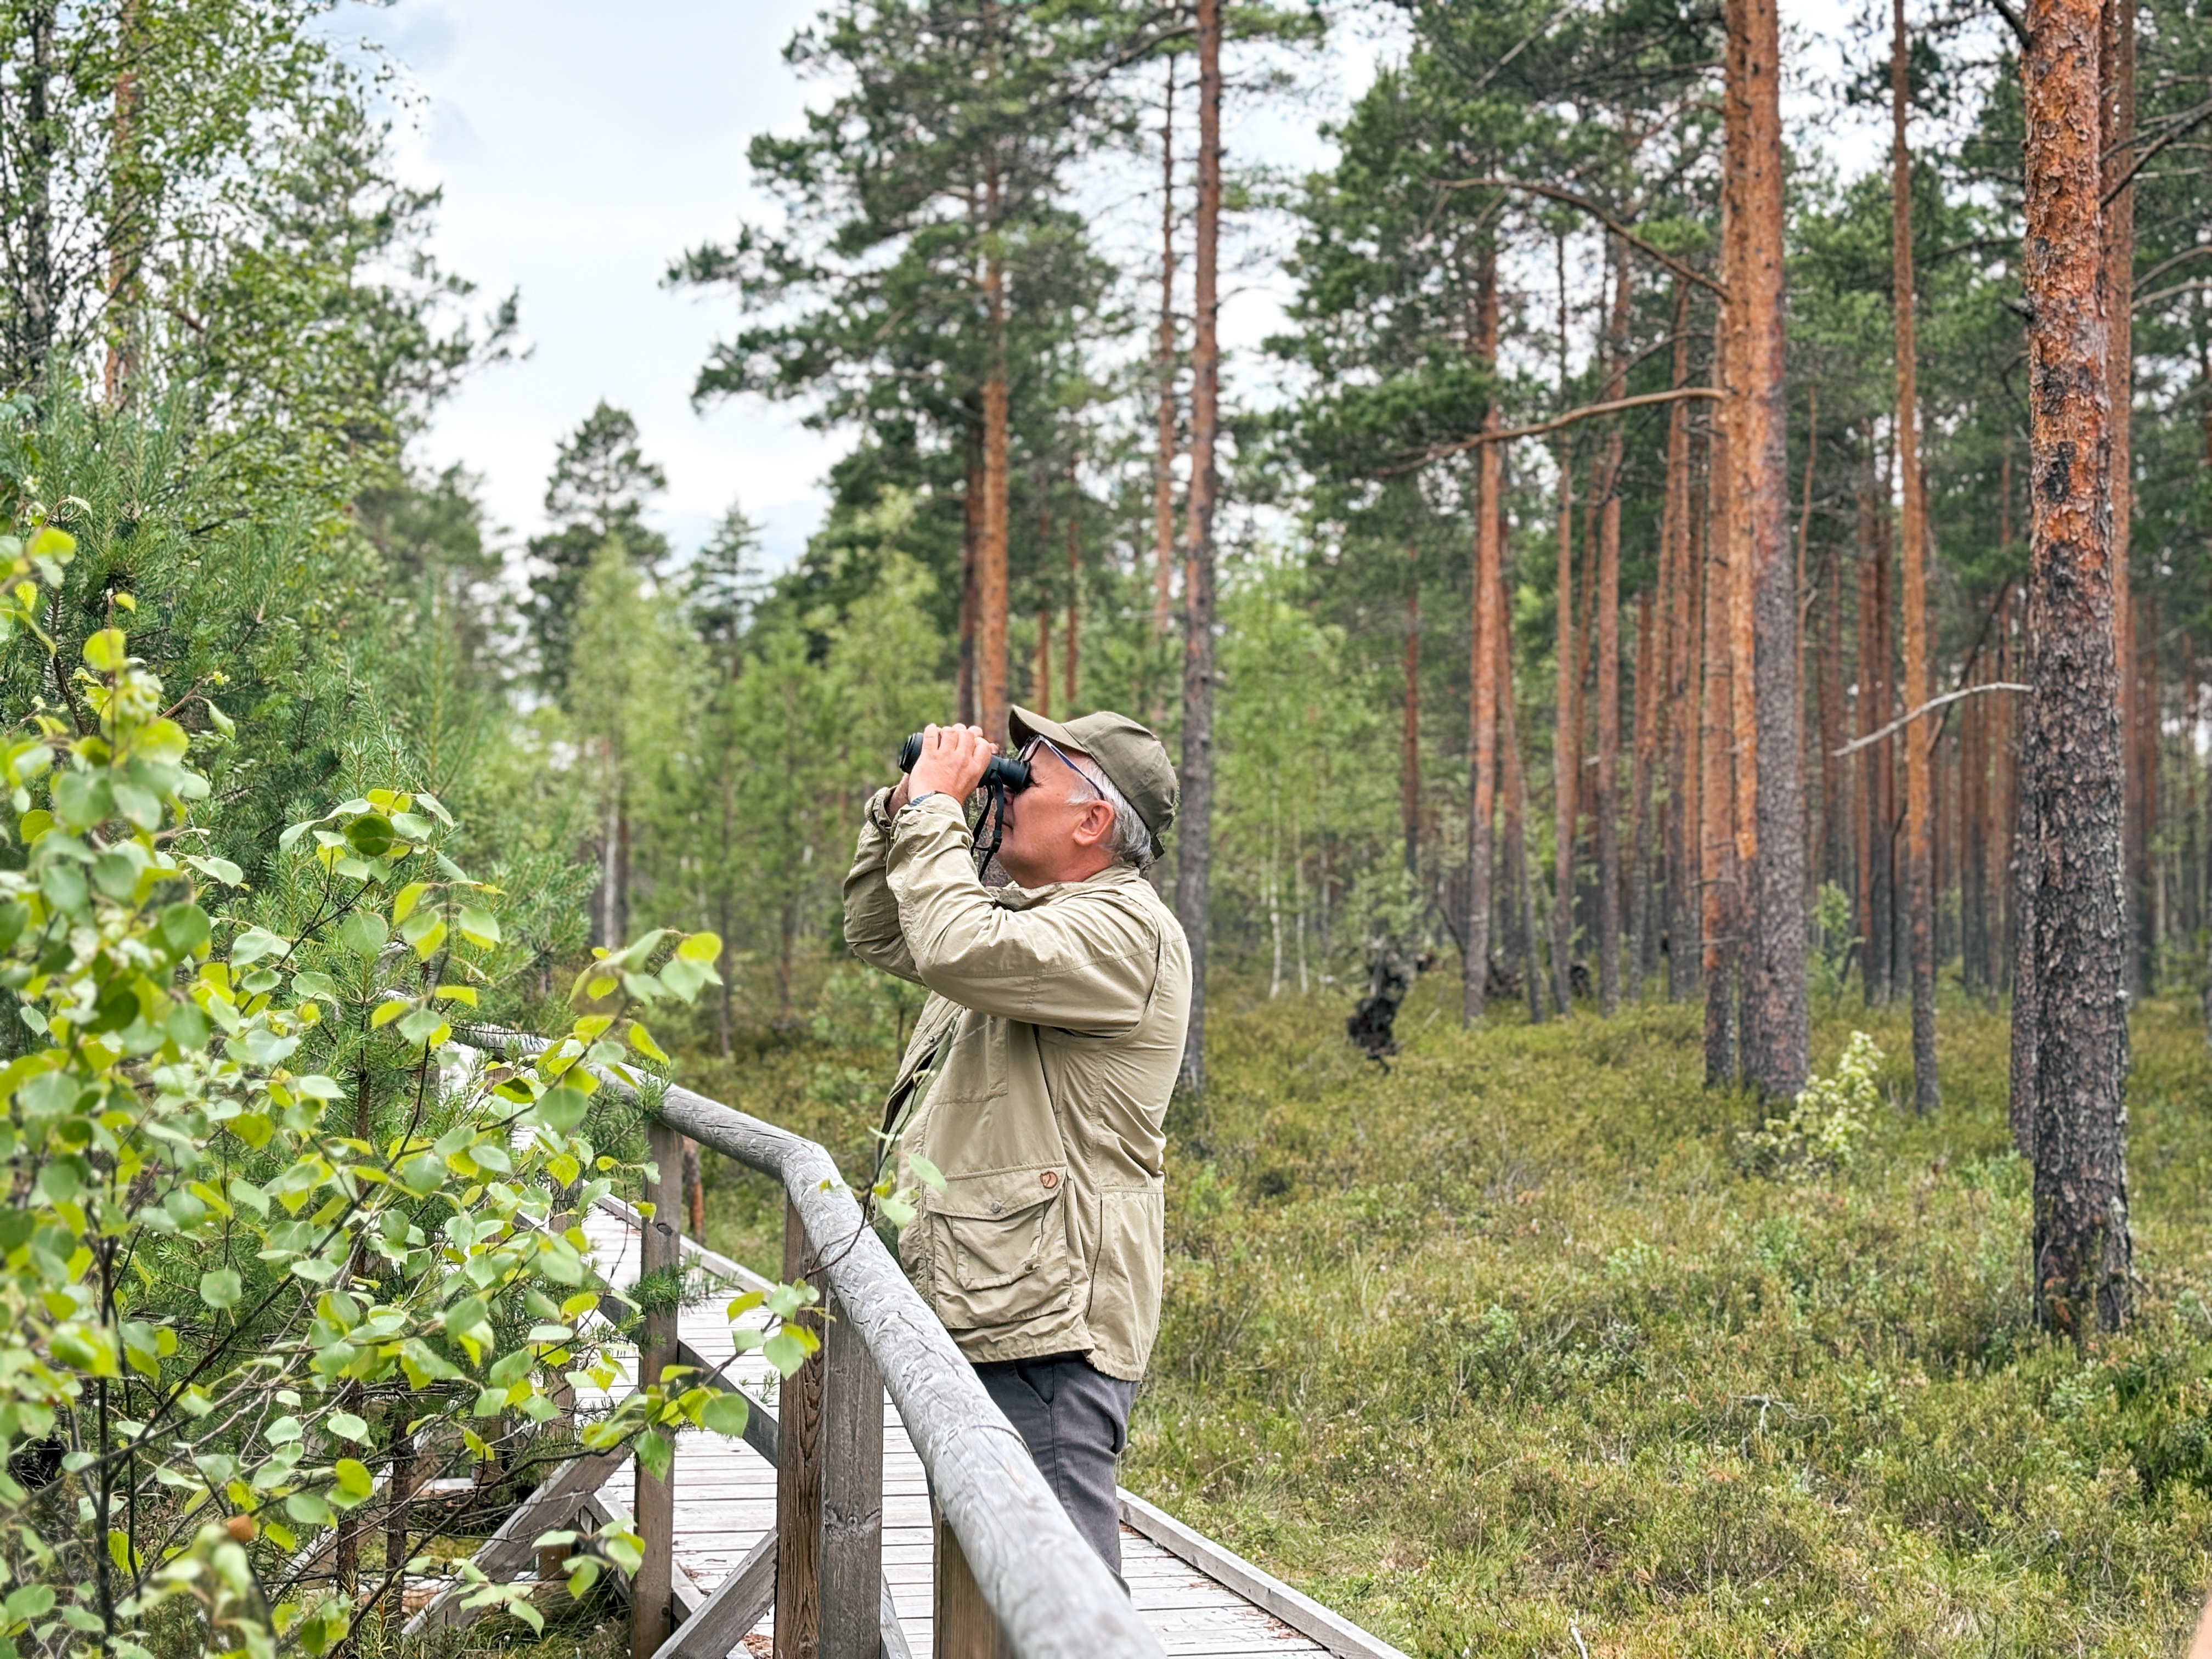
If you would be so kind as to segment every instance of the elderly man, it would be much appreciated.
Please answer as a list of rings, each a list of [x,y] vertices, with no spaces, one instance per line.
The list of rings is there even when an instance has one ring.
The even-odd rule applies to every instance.
[[[1016,708],[1010,725],[1033,781],[1008,801],[998,863],[1012,884],[992,887],[979,880],[963,808],[995,751],[975,727],[930,727],[906,781],[872,797],[844,892],[846,941],[862,959],[930,989],[884,1115],[902,1158],[925,1159],[943,1175],[943,1191],[921,1184],[919,1213],[901,1236],[901,1257],[913,1281],[969,1358],[1081,1533],[1119,1573],[1116,1472],[1130,1408],[1158,1328],[1163,1259],[1164,1116],[1184,1049],[1191,968],[1182,929],[1142,876],[1171,823],[1177,800],[1174,773],[1159,739],[1136,721],[1105,712],[1059,724]]]

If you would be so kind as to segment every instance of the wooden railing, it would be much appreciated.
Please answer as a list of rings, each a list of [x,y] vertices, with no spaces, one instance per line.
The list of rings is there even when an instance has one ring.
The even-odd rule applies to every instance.
[[[684,1136],[779,1181],[787,1199],[783,1278],[815,1283],[826,1312],[821,1350],[782,1385],[774,1438],[777,1500],[773,1562],[775,1653],[820,1659],[871,1659],[900,1647],[882,1577],[883,1395],[887,1389],[927,1474],[934,1527],[934,1649],[941,1659],[1163,1659],[1158,1640],[1139,1620],[1123,1587],[1079,1534],[970,1365],[884,1248],[822,1146],[673,1085],[659,1094],[649,1120],[649,1155],[661,1178],[646,1191],[654,1213],[642,1229],[641,1273],[678,1263],[682,1247],[677,1178]],[[720,1659],[739,1639],[711,1617],[718,1602],[743,1603],[769,1561],[741,1566],[679,1629],[672,1629],[674,1495],[681,1460],[665,1481],[640,1473],[635,1517],[645,1559],[633,1582],[633,1659]],[[639,1341],[641,1384],[678,1358],[673,1310],[647,1316]],[[487,1048],[537,1045],[504,1032],[477,1036]],[[602,1074],[612,1086],[638,1095],[624,1079]]]

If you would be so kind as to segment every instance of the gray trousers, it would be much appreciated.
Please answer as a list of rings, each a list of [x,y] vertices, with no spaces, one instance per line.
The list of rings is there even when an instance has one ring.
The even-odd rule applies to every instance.
[[[994,1401],[1023,1437],[1039,1470],[1083,1537],[1091,1543],[1118,1577],[1121,1565],[1117,1479],[1117,1459],[1126,1446],[1127,1419],[1139,1385],[1098,1372],[1082,1355],[1067,1355],[976,1364],[974,1368]]]

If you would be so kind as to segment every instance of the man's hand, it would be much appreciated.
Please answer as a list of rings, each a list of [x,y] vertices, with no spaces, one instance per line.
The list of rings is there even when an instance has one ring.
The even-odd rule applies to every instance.
[[[904,805],[908,796],[941,791],[957,802],[963,801],[980,784],[989,763],[997,751],[979,727],[958,726],[939,726],[933,725],[924,727],[921,753],[904,783],[893,796],[890,809],[895,812]]]

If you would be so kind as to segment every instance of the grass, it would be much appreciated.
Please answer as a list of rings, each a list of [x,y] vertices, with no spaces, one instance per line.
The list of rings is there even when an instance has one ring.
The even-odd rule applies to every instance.
[[[1888,1097],[1859,1161],[1844,1176],[1797,1182],[1756,1172],[1736,1143],[1755,1115],[1744,1096],[1701,1088],[1697,1011],[1662,1006],[1531,1029],[1510,1014],[1474,1034],[1456,1027],[1456,984],[1438,975],[1419,986],[1400,1024],[1411,1039],[1388,1072],[1360,1059],[1340,1036],[1344,998],[1217,999],[1205,1111],[1177,1110],[1170,1176],[1169,1271],[1161,1340],[1136,1415],[1125,1482],[1415,1655],[1615,1655],[2173,1654],[2204,1595],[2212,1540],[2212,1066],[2194,1010],[2154,1000],[2138,1012],[2130,1100],[2139,1316],[2128,1333],[2078,1351],[2035,1331],[2028,1298],[2028,1174],[2006,1139],[2003,1019],[1959,999],[1942,1008],[1945,1107],[1928,1121],[1911,1117],[1902,1012],[1825,1008],[1815,1021],[1815,1066],[1830,1066],[1855,1028],[1882,1044]],[[831,982],[817,1028],[720,1066],[687,1066],[697,1087],[822,1139],[857,1168],[898,1018],[861,981]],[[711,1177],[711,1242],[765,1268],[779,1263],[780,1207],[763,1183],[723,1165]]]

